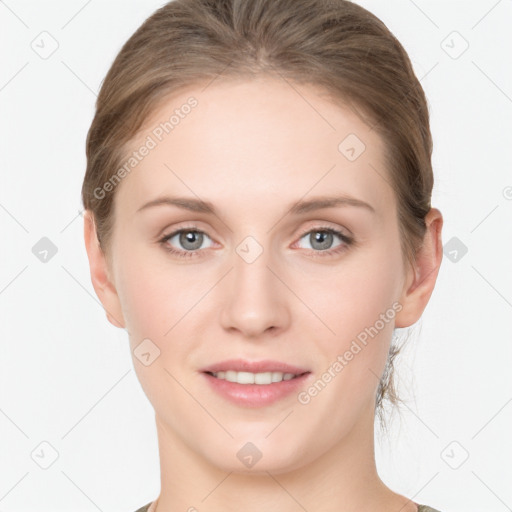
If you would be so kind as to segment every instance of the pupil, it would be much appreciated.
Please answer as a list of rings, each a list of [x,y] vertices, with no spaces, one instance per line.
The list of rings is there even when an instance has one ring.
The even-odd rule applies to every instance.
[[[182,233],[180,239],[180,243],[185,247],[191,250],[194,250],[200,248],[202,240],[202,234],[191,231],[187,231],[189,232]],[[192,247],[187,246],[186,243],[192,244]],[[194,238],[197,240],[194,242]]]
[[[315,242],[320,242],[320,246],[316,248],[321,249],[328,249],[332,240],[332,233],[326,232],[322,232],[318,231],[314,236],[315,240]],[[314,247],[313,243],[312,246]]]

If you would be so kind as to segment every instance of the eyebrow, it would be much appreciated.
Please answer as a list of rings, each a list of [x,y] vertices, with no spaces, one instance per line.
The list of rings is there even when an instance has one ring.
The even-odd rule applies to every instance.
[[[293,203],[290,207],[287,212],[294,215],[302,214],[322,209],[345,206],[360,207],[375,214],[375,209],[369,204],[359,199],[348,196],[323,196]],[[187,197],[172,197],[166,196],[159,197],[144,204],[136,211],[139,212],[152,207],[163,206],[174,206],[195,212],[217,215],[216,210],[212,203],[198,199]]]

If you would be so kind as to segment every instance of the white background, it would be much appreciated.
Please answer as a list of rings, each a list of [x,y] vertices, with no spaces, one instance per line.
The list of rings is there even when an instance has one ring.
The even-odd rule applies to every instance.
[[[1,147],[0,229],[2,233],[0,283],[0,511],[132,511],[159,496],[160,480],[154,414],[135,376],[125,331],[110,326],[92,287],[83,239],[80,190],[85,170],[85,137],[93,116],[95,98],[103,78],[122,44],[163,1],[36,1],[8,0],[0,2],[2,63],[0,67]],[[407,49],[429,100],[434,147],[433,159],[435,178],[433,203],[444,215],[443,243],[464,244],[469,252],[454,262],[445,254],[436,287],[422,319],[412,329],[411,343],[398,363],[402,397],[408,400],[400,421],[393,422],[390,437],[382,439],[376,456],[382,479],[397,492],[446,512],[512,511],[511,462],[512,387],[510,373],[512,357],[512,156],[512,74],[510,61],[512,9],[511,0],[453,1],[401,0],[389,1],[367,0],[358,2],[382,19]],[[59,251],[44,264],[31,251],[42,237],[49,237]],[[32,49],[46,30],[58,43],[58,49],[45,60]],[[52,453],[45,440],[59,455],[47,470],[40,467]],[[463,37],[469,45],[465,52],[453,59],[464,47]]]

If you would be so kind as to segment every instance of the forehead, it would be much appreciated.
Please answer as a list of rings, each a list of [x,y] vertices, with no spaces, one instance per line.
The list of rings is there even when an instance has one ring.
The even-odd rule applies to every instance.
[[[280,202],[285,204],[312,195],[323,195],[338,192],[369,202],[377,211],[387,208],[395,201],[383,160],[384,145],[379,135],[362,121],[351,109],[333,104],[327,93],[311,85],[296,85],[281,79],[262,77],[249,80],[219,79],[207,84],[189,88],[166,98],[144,123],[142,128],[130,143],[127,153],[138,152],[144,146],[148,148],[118,186],[116,202],[135,210],[143,203],[165,193],[177,195],[192,195],[212,201],[226,202],[234,207],[259,208]]]

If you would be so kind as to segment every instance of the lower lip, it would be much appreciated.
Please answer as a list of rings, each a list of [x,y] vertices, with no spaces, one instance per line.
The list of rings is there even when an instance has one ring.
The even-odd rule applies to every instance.
[[[298,391],[304,384],[306,380],[312,373],[306,373],[289,380],[264,385],[256,384],[244,384],[234,383],[223,379],[219,379],[207,373],[203,373],[212,389],[231,402],[239,406],[254,407],[261,407],[270,405]]]

